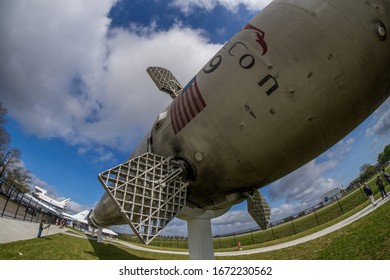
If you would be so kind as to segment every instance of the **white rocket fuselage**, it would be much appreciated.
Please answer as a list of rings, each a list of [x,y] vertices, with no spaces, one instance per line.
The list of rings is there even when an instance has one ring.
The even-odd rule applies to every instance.
[[[243,200],[246,192],[266,185],[293,171],[322,153],[343,138],[372,113],[390,95],[390,36],[385,33],[390,30],[390,0],[275,0],[257,15],[216,54],[172,102],[152,127],[150,134],[154,153],[166,157],[174,155],[187,161],[193,168],[193,179],[188,188],[187,200],[190,206],[209,210],[224,209]],[[124,223],[106,194],[94,210],[94,218],[103,225]],[[139,155],[147,151],[148,144],[145,139],[130,157]]]

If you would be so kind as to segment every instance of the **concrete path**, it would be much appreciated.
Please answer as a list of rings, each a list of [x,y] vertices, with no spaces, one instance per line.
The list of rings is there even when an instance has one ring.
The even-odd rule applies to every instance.
[[[33,223],[16,220],[5,218],[0,218],[0,243],[7,243],[22,240],[37,238],[39,223]],[[67,229],[59,229],[59,227],[55,225],[52,225],[48,228],[43,231],[41,236],[44,237],[47,235],[50,235],[64,232]]]

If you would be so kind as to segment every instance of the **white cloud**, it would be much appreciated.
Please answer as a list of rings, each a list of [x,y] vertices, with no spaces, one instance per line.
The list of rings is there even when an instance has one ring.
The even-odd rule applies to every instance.
[[[133,234],[133,232],[130,227],[129,225],[125,224],[126,225],[121,225],[111,226],[110,229],[118,233]]]
[[[176,218],[175,217],[169,224],[161,233],[160,235],[165,236],[188,236],[187,226],[187,222],[183,220]]]
[[[328,150],[325,154],[329,159],[334,159],[338,160],[341,158],[350,151],[351,151],[352,147],[355,142],[355,139],[350,137],[346,137],[348,138],[343,139],[336,144],[335,146]]]
[[[32,187],[31,191],[34,191],[34,186],[38,186],[46,190],[47,192],[47,196],[56,200],[61,201],[68,198],[59,194],[56,187],[49,184],[45,181],[33,175],[32,181],[31,185]],[[89,207],[81,204],[75,201],[71,200],[67,205],[66,208],[66,212],[74,213],[78,213],[84,210],[88,210],[91,208]]]
[[[209,11],[214,9],[216,6],[220,5],[233,12],[237,11],[239,6],[241,5],[245,6],[247,10],[252,11],[259,11],[271,2],[273,0],[213,0],[175,0],[172,2],[172,6],[179,8],[183,13],[187,14],[192,13],[195,8],[201,8]]]
[[[331,171],[336,169],[343,160],[350,157],[349,154],[353,151],[353,147],[359,144],[357,138],[349,136],[340,141],[318,158],[308,163],[285,177],[280,179],[267,187],[268,201],[270,203],[272,212],[271,219],[274,221],[296,214],[313,206],[320,202],[320,198],[323,194],[332,189],[342,184],[336,180],[331,176],[326,175]],[[388,140],[384,136],[388,135],[390,126],[390,121],[388,120],[390,109],[390,100],[387,100],[374,114],[369,129],[366,130],[366,137],[373,136],[378,136],[372,140],[372,143],[381,143],[381,145]]]
[[[213,235],[229,234],[232,233],[259,227],[250,215],[246,210],[231,210],[223,215],[212,220],[212,225]]]
[[[100,1],[97,5],[95,1],[3,1],[0,10],[0,29],[2,36],[0,43],[0,92],[2,100],[12,117],[18,120],[25,130],[40,137],[58,137],[70,144],[78,144],[82,152],[91,151],[97,146],[102,145],[128,152],[141,139],[153,122],[155,118],[170,102],[170,97],[159,92],[145,71],[148,66],[160,66],[170,68],[184,86],[196,73],[222,46],[209,44],[200,30],[193,30],[182,26],[178,23],[167,31],[157,31],[155,22],[146,27],[133,25],[129,30],[121,29],[109,30],[109,20],[107,15],[115,1],[111,0]]]
[[[221,216],[211,220],[212,230],[212,234],[215,235],[228,234],[257,227],[257,225],[247,211],[237,210],[231,210]],[[187,226],[187,222],[183,220],[175,218],[170,223],[161,233],[161,235],[170,236],[188,236]]]
[[[280,207],[271,208],[271,222],[276,222],[287,217],[295,215],[304,210],[310,209],[311,208],[319,202],[319,196],[317,200],[315,203],[304,201],[299,201],[299,200],[288,203],[285,203],[279,206]],[[321,195],[323,194],[322,192]]]
[[[79,213],[85,210],[90,210],[91,208],[85,205],[83,205],[71,200],[72,201],[69,201],[66,207],[66,212],[73,213]],[[64,197],[63,199],[65,199]]]
[[[331,178],[327,178],[324,174],[327,170],[337,167],[337,161],[332,159],[329,160],[318,164],[315,159],[299,169],[272,184],[269,188],[268,199],[272,207],[272,220],[274,221],[288,216],[294,214],[311,207],[319,203],[321,195],[334,188],[340,186],[339,183]]]
[[[187,227],[187,222],[183,220],[177,219],[179,218],[174,218],[169,224],[166,228],[163,229],[159,236],[175,236],[186,237],[188,236]],[[117,232],[130,234],[134,234],[133,230],[131,228],[128,224],[123,224],[125,225],[121,225],[111,226],[110,228],[115,231]]]
[[[300,212],[314,206],[319,203],[322,195],[332,189],[341,186],[341,183],[331,177],[327,176],[327,172],[331,171],[338,167],[339,163],[351,152],[356,140],[351,137],[347,137],[336,144],[322,155],[316,159],[311,161],[305,165],[267,187],[268,191],[268,202],[270,203],[272,212],[271,219],[275,221]]]
[[[34,191],[35,186],[37,186],[47,190],[47,195],[55,199],[59,196],[55,187],[48,184],[46,181],[42,180],[34,175],[32,175],[31,186],[31,191]]]
[[[375,135],[383,137],[384,136],[388,136],[390,133],[390,99],[389,99],[381,105],[375,112],[373,115],[374,122],[366,131],[366,136],[370,136]]]
[[[153,26],[149,28],[133,26],[132,30],[116,29],[111,32],[109,44],[110,55],[107,60],[106,94],[101,99],[103,107],[100,113],[102,120],[109,120],[113,122],[108,126],[104,127],[109,134],[123,137],[136,136],[140,138],[144,132],[145,128],[150,126],[156,117],[168,104],[172,100],[166,94],[160,93],[145,71],[148,66],[159,66],[169,68],[184,86],[221,46],[207,43],[199,30],[194,30],[176,25],[167,31],[155,32]]]
[[[25,129],[42,137],[62,137],[69,140],[80,137],[78,133],[85,121],[99,107],[98,98],[98,90],[101,86],[106,49],[106,35],[110,21],[106,16],[114,1],[110,0],[100,1],[98,5],[93,1],[8,1],[1,3],[0,16],[1,20],[0,29],[2,36],[0,43],[2,65],[0,69],[1,83],[0,91],[3,101],[8,108],[10,115],[20,121]],[[74,91],[75,81],[80,81],[78,93]],[[81,91],[80,85],[86,89]]]
[[[252,218],[247,211],[235,210],[231,210],[221,216],[211,220],[212,230],[213,237],[215,235],[233,234],[240,231],[258,227],[254,220]],[[176,218],[171,221],[167,227],[163,229],[160,235],[163,236],[181,236],[188,237],[187,221]],[[132,231],[129,226],[125,225],[115,228],[121,232],[132,233]]]

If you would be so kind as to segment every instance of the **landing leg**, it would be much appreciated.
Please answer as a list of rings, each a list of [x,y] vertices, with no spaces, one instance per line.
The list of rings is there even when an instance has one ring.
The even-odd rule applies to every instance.
[[[195,219],[187,221],[188,231],[189,253],[189,260],[214,260],[214,254],[212,234],[211,227],[211,219]]]

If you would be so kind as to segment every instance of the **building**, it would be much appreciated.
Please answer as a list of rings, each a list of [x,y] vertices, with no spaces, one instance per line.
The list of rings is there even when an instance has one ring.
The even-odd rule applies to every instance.
[[[81,212],[74,215],[72,215],[64,213],[64,218],[65,218],[70,221],[70,225],[75,228],[85,233],[90,235],[94,235],[92,229],[89,225],[87,219],[87,215],[88,217],[89,210],[85,210]],[[102,233],[105,238],[107,238],[111,239],[117,236],[118,234],[113,231],[109,229],[104,228]]]
[[[334,202],[338,199],[340,199],[343,195],[342,189],[339,187],[337,187],[329,191],[321,196],[321,203],[325,206],[330,204]]]

